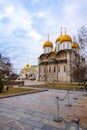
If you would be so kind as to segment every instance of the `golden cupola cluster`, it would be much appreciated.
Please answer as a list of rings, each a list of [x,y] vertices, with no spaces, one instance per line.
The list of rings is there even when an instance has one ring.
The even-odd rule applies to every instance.
[[[79,48],[79,44],[74,41],[73,42],[71,36],[67,35],[66,32],[66,27],[65,29],[65,33],[66,34],[62,35],[62,27],[61,30],[60,36],[58,36],[55,42],[55,43],[60,42],[60,43],[67,42],[67,41],[72,43],[72,49],[76,48],[74,49]]]
[[[58,36],[55,42],[56,43],[58,43],[59,41],[60,44],[64,42],[71,42],[72,46],[72,49],[77,48],[79,48],[79,44],[73,41],[71,37],[72,36],[67,35],[66,32],[66,27],[65,30],[65,34],[63,36],[62,31],[62,27],[61,29],[60,36]],[[49,47],[53,48],[53,44],[49,39],[49,34],[48,36],[48,40],[44,42],[43,47],[43,48],[48,47]],[[56,49],[55,47],[54,52],[56,52],[55,48]]]
[[[44,41],[43,48],[48,47],[52,47],[53,49],[53,43],[49,40],[49,36],[48,34],[48,39],[45,43]]]

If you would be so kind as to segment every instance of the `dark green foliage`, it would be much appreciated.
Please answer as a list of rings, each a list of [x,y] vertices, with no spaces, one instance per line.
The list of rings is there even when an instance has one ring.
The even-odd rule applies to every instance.
[[[4,87],[4,85],[2,79],[0,77],[0,93],[3,91]]]

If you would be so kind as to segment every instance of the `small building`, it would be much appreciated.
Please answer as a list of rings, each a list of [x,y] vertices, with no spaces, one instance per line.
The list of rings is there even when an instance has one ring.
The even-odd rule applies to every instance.
[[[32,80],[36,80],[36,70],[37,66],[33,65],[31,66],[30,64],[26,64],[24,68],[21,70],[19,75],[20,77],[20,79],[27,79]]]

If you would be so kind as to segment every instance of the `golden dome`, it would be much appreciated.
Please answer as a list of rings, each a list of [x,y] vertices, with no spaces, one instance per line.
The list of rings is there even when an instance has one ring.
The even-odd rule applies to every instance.
[[[49,33],[48,36],[48,40],[43,44],[43,48],[46,47],[52,47],[53,49],[53,44],[50,40],[49,42]]]
[[[72,48],[79,48],[79,44],[75,43],[77,42],[72,42]]]
[[[61,41],[62,35],[62,26],[61,29],[60,36],[57,37],[56,42],[56,43]]]
[[[51,41],[48,40],[44,43],[43,48],[46,47],[52,47],[53,49],[53,45]]]
[[[64,34],[66,35],[63,35],[61,39],[61,43],[67,41],[72,42],[72,38],[68,35]]]
[[[66,27],[65,30],[65,35],[63,35],[61,39],[61,43],[64,42],[68,41],[71,42],[72,42],[72,38],[68,35],[66,33]]]
[[[56,43],[61,41],[62,37],[62,35],[61,35],[56,39]]]

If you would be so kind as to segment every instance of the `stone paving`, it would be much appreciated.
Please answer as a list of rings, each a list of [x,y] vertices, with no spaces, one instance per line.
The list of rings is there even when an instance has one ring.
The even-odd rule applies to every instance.
[[[63,99],[67,93],[67,91],[63,90],[58,90],[50,89],[47,91],[41,92],[24,95],[7,98],[0,99],[0,130],[69,130],[69,127],[70,129],[70,130],[75,130],[75,127],[73,122],[72,121],[73,119],[77,117],[81,119],[80,121],[81,125],[84,129],[85,130],[87,130],[87,97],[85,96],[83,96],[83,92],[76,92],[76,95],[75,94],[73,91],[70,92],[69,97],[69,102],[67,98],[62,101],[59,101],[59,113],[60,111],[59,117],[60,115],[63,121],[61,122],[55,122],[54,119],[57,118],[58,118],[57,109],[57,101],[56,97],[58,96]],[[68,103],[72,104],[72,107],[67,107],[66,104],[70,104]],[[79,98],[77,100],[73,99],[76,96]],[[72,125],[72,129],[69,126],[70,125]],[[83,116],[84,118],[84,119],[82,118]]]

